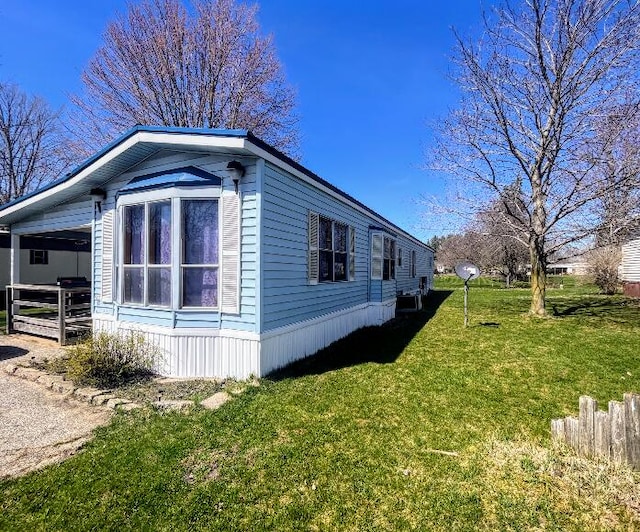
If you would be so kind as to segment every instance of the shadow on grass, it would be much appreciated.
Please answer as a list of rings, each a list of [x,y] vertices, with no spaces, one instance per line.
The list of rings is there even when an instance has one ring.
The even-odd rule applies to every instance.
[[[449,290],[437,290],[431,292],[427,298],[425,306],[422,311],[402,314],[381,326],[366,327],[358,330],[344,338],[335,342],[311,356],[294,363],[269,375],[269,379],[276,380],[321,374],[326,372],[371,362],[382,364],[393,363],[400,355],[408,344],[414,337],[435,314],[444,301],[453,293]]]
[[[633,299],[617,296],[591,296],[587,297],[557,301],[550,300],[550,304],[553,316],[558,317],[594,317],[618,322],[637,321],[640,307],[640,302]]]

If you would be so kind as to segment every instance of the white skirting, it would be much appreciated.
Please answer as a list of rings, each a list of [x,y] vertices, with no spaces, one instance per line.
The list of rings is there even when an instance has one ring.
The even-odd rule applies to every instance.
[[[387,302],[365,304],[260,334],[224,329],[171,329],[118,321],[107,315],[93,314],[94,331],[136,330],[143,334],[147,341],[158,346],[161,357],[157,369],[162,375],[178,377],[209,377],[246,379],[252,376],[263,376],[290,363],[310,355],[362,327],[380,325],[394,317],[395,313],[395,299]]]

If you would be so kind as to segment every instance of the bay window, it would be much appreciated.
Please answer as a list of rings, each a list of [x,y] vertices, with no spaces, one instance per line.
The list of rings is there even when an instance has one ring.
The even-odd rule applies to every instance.
[[[219,308],[219,278],[220,256],[219,228],[220,224],[219,199],[213,198],[175,197],[156,201],[145,201],[123,205],[121,209],[122,238],[121,259],[121,299],[123,303],[143,306],[167,308]]]

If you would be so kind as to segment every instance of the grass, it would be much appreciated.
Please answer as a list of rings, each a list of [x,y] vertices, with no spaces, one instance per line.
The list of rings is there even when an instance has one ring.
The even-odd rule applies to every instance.
[[[196,409],[190,415],[141,412],[117,415],[80,454],[61,464],[0,485],[0,529],[21,530],[147,529],[152,530],[478,530],[517,530],[536,529],[575,530],[628,529],[639,525],[639,475],[621,467],[578,459],[565,449],[550,446],[549,419],[576,413],[578,396],[589,393],[603,403],[638,389],[640,312],[637,302],[618,296],[598,296],[590,287],[569,285],[548,291],[550,318],[535,319],[528,317],[529,291],[472,285],[469,296],[470,328],[462,328],[462,291],[458,282],[447,279],[432,296],[425,312],[401,317],[383,327],[361,330],[310,359],[304,360],[263,381],[215,412]]]

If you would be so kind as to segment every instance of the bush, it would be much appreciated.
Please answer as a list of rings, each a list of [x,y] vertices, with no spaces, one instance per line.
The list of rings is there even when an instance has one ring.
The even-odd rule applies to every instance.
[[[126,333],[114,333],[98,332],[87,340],[72,347],[69,351],[69,355],[65,362],[67,376],[77,384],[91,385],[101,387],[112,387],[124,384],[130,381],[149,377],[154,374],[153,369],[157,359],[157,348],[148,344],[141,333],[133,332]]]
[[[589,255],[588,261],[589,265],[589,272],[593,279],[594,284],[600,289],[601,293],[609,295],[615,294],[619,284],[618,269],[621,262],[621,252],[617,247],[611,246],[594,249]]]

